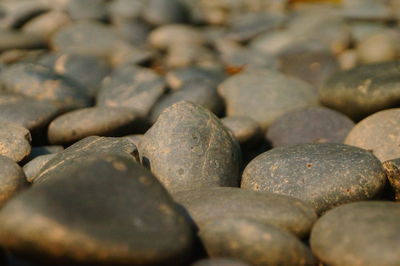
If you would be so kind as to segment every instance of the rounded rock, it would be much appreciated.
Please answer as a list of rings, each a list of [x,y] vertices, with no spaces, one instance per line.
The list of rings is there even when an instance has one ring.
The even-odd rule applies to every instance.
[[[23,168],[24,174],[25,172],[26,179],[28,182],[33,183],[35,178],[38,176],[45,164],[51,160],[56,154],[47,154],[45,155],[41,155],[37,156],[24,165]]]
[[[21,162],[24,158],[28,156],[31,151],[31,147],[30,143],[32,139],[29,130],[17,124],[10,123],[6,122],[0,122],[0,155],[5,156],[10,158],[16,162]]]
[[[234,136],[239,142],[241,144],[248,144],[256,141],[260,139],[261,135],[261,129],[258,123],[249,117],[243,116],[232,116],[228,117],[225,117],[221,119],[222,124],[232,132]]]

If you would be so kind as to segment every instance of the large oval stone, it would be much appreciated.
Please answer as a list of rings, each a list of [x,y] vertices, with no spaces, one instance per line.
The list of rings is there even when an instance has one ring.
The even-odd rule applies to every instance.
[[[209,256],[214,257],[231,257],[248,263],[252,265],[315,265],[315,260],[310,250],[301,241],[291,234],[271,225],[265,224],[248,219],[226,218],[228,219],[219,219],[213,220],[206,224],[200,229],[199,234],[201,240]]]
[[[384,63],[379,63],[363,65],[346,71],[338,72],[328,79],[324,86],[320,88],[319,93],[321,102],[328,107],[335,109],[347,115],[356,120],[361,119],[375,112],[392,107],[397,106],[400,98],[400,76],[399,74],[400,62],[386,62]]]
[[[370,151],[378,158],[383,161],[394,159],[400,157],[400,149],[399,145],[400,139],[400,108],[396,108],[378,112],[369,116],[358,123],[348,134],[344,142],[349,145],[356,146]]]
[[[189,102],[183,101],[173,105],[165,110],[159,117],[157,121],[145,134],[139,145],[140,154],[142,162],[147,165],[156,176],[170,192],[175,192],[181,190],[190,189],[208,186],[238,186],[239,182],[240,148],[238,144],[216,116],[201,106]]]
[[[18,254],[23,254],[54,265],[82,263],[90,265],[168,265],[181,263],[190,253],[192,237],[190,226],[177,210],[175,203],[155,177],[131,158],[118,155],[92,155],[84,159],[78,158],[63,172],[53,172],[53,176],[10,201],[0,212],[0,241],[2,246]]]
[[[309,85],[303,81],[283,75],[278,72],[262,69],[246,71],[228,78],[219,86],[218,90],[221,96],[225,99],[227,107],[226,111],[228,116],[248,116],[259,122],[264,130],[280,116],[297,108],[317,105],[318,101],[317,92]]]
[[[260,192],[245,190],[238,188],[218,187],[212,188],[204,188],[179,192],[173,195],[175,201],[182,205],[199,228],[201,228],[209,222],[215,220],[229,218],[236,219],[243,218],[250,219],[263,224],[270,224],[301,237],[306,237],[310,231],[312,225],[318,217],[311,206],[298,199],[292,197],[266,192]]]
[[[10,158],[16,162],[19,162],[29,155],[31,151],[31,147],[30,143],[32,139],[31,140],[31,135],[29,131],[25,128],[17,124],[5,122],[0,122],[0,155],[5,156]]]
[[[400,262],[400,204],[391,202],[377,202],[360,202],[343,205],[328,212],[321,218],[316,223],[312,230],[310,241],[313,253],[326,265],[352,265],[356,266],[367,265],[381,265],[383,266],[396,265]]]
[[[328,143],[324,144],[304,144],[275,148],[260,155],[248,164],[243,173],[241,188],[259,191],[265,191],[292,196],[303,200],[313,205],[317,212],[320,213],[339,205],[349,202],[373,198],[381,192],[386,182],[385,172],[379,160],[371,153],[362,149],[342,144]]]

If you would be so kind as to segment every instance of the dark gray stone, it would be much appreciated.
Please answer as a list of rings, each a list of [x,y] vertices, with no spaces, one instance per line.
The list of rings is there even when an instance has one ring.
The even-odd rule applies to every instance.
[[[11,159],[7,157],[0,155],[0,206],[3,206],[6,202],[26,188],[28,187],[28,183],[26,179],[25,175],[20,166]]]
[[[241,188],[259,191],[266,191],[295,197],[312,204],[318,213],[324,212],[336,206],[349,202],[374,198],[381,192],[385,185],[386,181],[385,173],[378,159],[371,153],[362,149],[342,144],[326,143],[322,144],[304,144],[275,148],[260,155],[248,164],[243,173]]]
[[[176,192],[182,190],[213,186],[238,186],[239,181],[240,147],[236,141],[220,122],[218,118],[209,111],[198,105],[186,101],[182,101],[171,106],[164,111],[159,117],[156,123],[145,133],[144,137],[139,146],[141,161],[150,168],[153,173],[163,184],[170,192]]]
[[[80,108],[89,105],[89,98],[82,87],[77,83],[54,72],[51,69],[41,65],[35,64],[21,64],[23,63],[10,66],[3,70],[0,75],[0,82],[4,91],[19,94],[42,101],[49,101],[53,103],[58,107],[63,109]]]
[[[317,105],[318,101],[317,92],[311,86],[300,80],[282,75],[279,72],[262,69],[245,71],[226,79],[219,87],[218,91],[225,101],[227,106],[226,110],[227,116],[247,116],[257,121],[264,130],[276,120],[280,116],[297,108]]]
[[[330,109],[322,107],[309,107],[307,108],[303,108],[287,113],[276,120],[267,130],[266,137],[271,143],[273,147],[292,145],[306,143],[343,143],[344,140],[349,132],[355,125],[353,121],[344,115],[340,113]]]
[[[221,219],[236,219],[243,218],[250,219],[263,224],[269,224],[290,232],[299,237],[306,237],[309,233],[313,224],[318,217],[311,206],[298,199],[291,197],[268,192],[260,192],[245,190],[238,188],[216,187],[214,188],[207,188],[197,189],[179,192],[173,195],[174,199],[185,208],[195,223],[200,229],[210,221]]]
[[[328,79],[326,83],[319,90],[320,99],[323,104],[331,108],[339,111],[354,119],[359,120],[375,112],[397,106],[400,98],[400,77],[399,72],[400,66],[400,62],[385,62],[372,64],[362,65],[352,69],[345,71],[338,72]]]
[[[235,258],[253,265],[311,265],[315,265],[316,262],[309,248],[293,235],[269,224],[264,224],[250,219],[234,218],[218,219],[218,218],[207,223],[200,229],[199,234],[201,240],[209,256],[214,257],[228,257]]]
[[[78,263],[90,265],[174,265],[182,263],[190,254],[192,242],[192,234],[190,226],[177,210],[175,203],[155,177],[131,158],[114,154],[93,154],[83,159],[75,158],[64,172],[53,172],[51,178],[14,198],[0,211],[0,241],[3,246],[17,254],[23,254],[27,257],[53,265],[74,265]]]
[[[395,109],[384,110],[371,115],[359,122],[348,134],[344,142],[346,144],[359,147],[370,151],[383,162],[387,160],[395,159],[400,157],[399,141],[400,137],[400,108],[393,108]]]
[[[360,202],[343,205],[330,211],[316,222],[315,226],[313,227],[310,240],[313,253],[319,258],[321,262],[327,265],[352,265],[356,266],[367,265],[380,265],[384,266],[395,265],[400,261],[400,239],[398,236],[400,233],[400,204],[392,202],[370,202]]]
[[[17,124],[5,122],[0,122],[0,155],[5,156],[10,158],[16,162],[19,162],[29,155],[31,148],[30,143],[32,139],[29,130]]]
[[[40,174],[44,165],[53,158],[56,154],[48,154],[44,155],[40,155],[31,160],[23,166],[23,170],[25,174],[27,182],[33,183],[35,178]]]
[[[124,66],[119,68],[118,68],[108,77],[104,80],[97,97],[97,105],[100,106],[129,108],[139,115],[145,117],[158,99],[164,92],[165,88],[165,82],[162,77],[150,69],[136,66]]]

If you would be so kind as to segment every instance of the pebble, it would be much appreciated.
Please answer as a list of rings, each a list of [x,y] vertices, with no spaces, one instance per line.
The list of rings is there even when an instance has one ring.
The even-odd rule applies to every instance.
[[[103,155],[93,154],[82,160],[78,158],[62,172],[54,173],[52,178],[34,187],[10,201],[0,212],[0,241],[3,246],[17,254],[25,254],[46,263],[51,262],[58,265],[65,263],[73,264],[78,263],[89,265],[137,265],[182,264],[190,254],[192,242],[192,233],[188,223],[177,210],[175,203],[155,177],[131,158],[113,154]]]
[[[346,71],[341,71],[331,76],[323,86],[319,89],[319,95],[321,103],[326,106],[341,112],[356,120],[359,120],[375,112],[395,106],[400,98],[400,77],[397,72],[400,66],[399,62],[385,62],[383,63],[367,64],[356,67]]]
[[[265,224],[248,219],[238,218],[214,219],[204,225],[198,233],[207,252],[210,257],[228,257],[235,258],[253,265],[315,265],[315,260],[310,250],[298,239],[294,235],[268,224]]]
[[[346,137],[355,124],[351,119],[340,113],[331,109],[323,107],[308,107],[306,108],[301,108],[286,114],[277,119],[267,130],[266,137],[271,143],[273,147],[285,146],[306,143],[343,143]]]
[[[181,68],[193,66],[206,67],[210,67],[217,64],[216,57],[212,50],[204,46],[188,43],[177,43],[169,48],[168,52],[165,58],[165,65],[169,68],[173,69],[177,68]]]
[[[141,160],[171,193],[183,190],[214,186],[239,186],[240,146],[214,114],[202,107],[191,102],[181,101],[167,108],[159,117],[155,124],[144,134],[144,138],[139,144]]]
[[[146,46],[146,43],[148,36],[152,29],[150,25],[140,20],[136,20],[119,18],[120,19],[113,21],[113,25],[115,29],[122,38],[127,41],[131,44],[137,46]]]
[[[138,19],[140,16],[145,6],[145,1],[141,0],[136,1],[128,0],[113,0],[115,1],[111,1],[108,5],[108,9],[109,15],[112,21],[118,20],[121,19]]]
[[[20,27],[27,21],[31,18],[48,10],[48,6],[40,1],[21,0],[19,1],[2,1],[0,4],[0,11],[2,15],[0,19],[0,29],[15,29]]]
[[[334,209],[318,220],[312,230],[310,241],[312,250],[322,263],[329,265],[352,265],[356,266],[367,265],[383,265],[381,266],[396,265],[400,260],[400,239],[398,236],[400,233],[400,225],[398,221],[400,218],[400,205],[397,203],[389,202],[364,201],[344,205]]]
[[[21,63],[10,66],[3,70],[0,75],[0,82],[4,91],[18,94],[32,98],[41,101],[49,101],[53,103],[58,107],[64,109],[82,108],[89,105],[89,98],[79,84],[63,76],[56,73],[49,68],[38,64],[25,64]]]
[[[342,144],[326,143],[324,144],[302,144],[275,148],[258,156],[247,165],[243,173],[241,184],[241,188],[258,191],[266,191],[296,197],[312,205],[319,214],[339,205],[354,201],[376,198],[384,188],[386,181],[385,173],[379,160],[371,153],[362,149]]]
[[[135,113],[128,109],[124,108],[96,107],[90,107],[68,112],[58,117],[51,122],[48,128],[48,139],[51,144],[62,144],[75,142],[89,136],[122,136],[133,132],[138,129],[138,117]]]
[[[46,37],[47,38],[51,38],[52,35],[63,27],[70,23],[71,23],[71,18],[64,12],[55,10],[53,11],[49,11],[42,14],[30,20],[22,26],[22,31],[24,32]]]
[[[259,192],[230,187],[214,187],[210,188],[195,189],[179,192],[173,195],[175,201],[183,206],[186,210],[191,218],[200,229],[212,220],[227,219],[249,219],[262,224],[269,224],[291,233],[301,238],[307,237],[313,224],[318,217],[311,206],[298,199],[291,197],[268,192]]]
[[[23,63],[21,62],[30,63],[34,62],[37,60],[46,53],[46,50],[42,49],[8,49],[0,54],[0,64],[5,65],[3,66],[18,63],[18,62]]]
[[[400,158],[395,158],[397,159],[394,159],[383,162],[383,166],[386,172],[386,175],[390,185],[394,193],[395,198],[397,201],[400,200]]]
[[[284,114],[297,108],[310,106],[314,106],[318,104],[318,98],[316,90],[306,83],[298,79],[286,76],[276,71],[260,69],[245,71],[236,75],[229,77],[219,85],[218,90],[219,94],[223,97],[226,103],[226,110],[227,116],[247,116],[258,122],[264,131],[279,117]]]
[[[375,63],[395,60],[400,51],[400,46],[398,45],[399,37],[394,31],[382,31],[372,34],[368,35],[361,40],[356,47],[356,51],[360,62],[366,64],[371,63]]]
[[[43,36],[38,35],[25,32],[17,31],[12,31],[0,30],[0,51],[5,51],[11,49],[40,49],[48,47],[46,41]]]
[[[190,266],[250,266],[250,265],[246,263],[235,259],[229,258],[209,258],[207,259],[198,260]]]
[[[53,158],[57,154],[44,154],[46,155],[41,155],[37,156],[24,165],[23,168],[24,174],[25,172],[26,179],[28,182],[33,183],[35,178],[41,173],[43,166]]]
[[[122,107],[130,109],[139,115],[144,117],[149,113],[151,109],[164,92],[166,85],[163,77],[152,70],[147,68],[135,66],[121,66],[113,71],[110,76],[104,79],[101,87],[97,96],[97,106],[116,107]]]
[[[69,14],[73,20],[105,20],[107,17],[107,0],[88,0],[84,1],[76,0],[69,0],[66,7]]]
[[[240,144],[244,146],[256,143],[260,140],[261,134],[261,129],[258,123],[249,117],[243,116],[232,116],[228,117],[225,117],[221,119],[222,124],[232,132],[234,137],[237,139]]]
[[[28,156],[31,151],[31,147],[30,143],[32,139],[29,130],[17,124],[6,122],[0,122],[0,155],[8,157],[12,159],[13,161],[18,162],[22,161],[24,158]]]
[[[64,150],[64,147],[60,145],[47,145],[43,146],[33,146],[29,155],[26,159],[27,162],[34,159],[34,158],[39,156],[44,155],[52,154],[60,152]]]
[[[400,150],[398,147],[400,136],[399,129],[400,131],[400,108],[394,108],[385,110],[372,114],[358,123],[356,125],[348,134],[344,142],[346,144],[359,147],[370,151],[383,162],[388,160],[395,159],[400,157]]]
[[[144,140],[144,135],[142,134],[134,134],[132,135],[131,135],[123,136],[130,141],[137,147],[138,147],[140,142],[141,142],[143,138]]]
[[[187,21],[188,17],[188,11],[182,2],[178,0],[148,0],[142,14],[144,20],[153,25],[160,25],[177,23],[181,23]]]
[[[0,155],[0,169],[1,167],[0,176],[0,206],[2,206],[13,197],[28,187],[28,184],[24,173],[19,165],[9,158],[4,156]]]

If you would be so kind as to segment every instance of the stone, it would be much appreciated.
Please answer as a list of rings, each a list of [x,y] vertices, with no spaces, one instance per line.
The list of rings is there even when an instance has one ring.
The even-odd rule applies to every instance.
[[[354,67],[358,64],[358,57],[356,52],[355,49],[348,49],[344,51],[339,55],[338,54],[337,60],[341,70],[348,70]]]
[[[183,101],[189,101],[193,103],[197,104],[207,109],[217,115],[220,114],[223,109],[223,102],[221,98],[218,94],[216,89],[213,85],[208,82],[202,81],[194,83],[188,83],[178,90],[165,95],[160,98],[153,108],[150,115],[150,120],[154,123],[162,112],[167,108],[178,102]]]
[[[73,20],[105,20],[107,17],[107,0],[88,0],[84,1],[76,0],[69,0],[66,7],[69,14]]]
[[[301,108],[288,113],[277,119],[267,130],[266,137],[271,143],[273,147],[285,146],[306,143],[343,143],[347,135],[354,126],[355,125],[353,121],[344,115],[331,109],[323,107],[309,107],[305,108]]]
[[[0,175],[0,206],[2,206],[13,197],[28,187],[28,183],[27,183],[25,175],[20,166],[11,159],[7,157],[0,155],[0,170],[1,168]]]
[[[400,233],[400,226],[398,222],[400,218],[400,205],[396,203],[384,201],[380,202],[372,201],[366,202],[358,202],[344,205],[332,210],[318,220],[312,230],[310,242],[312,251],[321,262],[327,265],[352,265],[356,266],[367,265],[380,265],[385,266],[392,265],[396,265],[400,259],[400,240],[398,236]]]
[[[78,158],[63,172],[54,173],[52,177],[39,185],[35,185],[29,190],[10,201],[0,212],[0,225],[1,245],[16,254],[23,254],[35,261],[56,265],[65,264],[74,265],[78,264],[95,265],[167,265],[183,263],[190,254],[192,242],[192,234],[190,226],[177,209],[175,203],[155,177],[131,158],[114,154],[93,154],[83,160]],[[30,222],[26,223],[28,217]]]
[[[365,64],[396,60],[396,58],[400,51],[400,46],[398,45],[399,37],[396,33],[392,31],[385,30],[372,34],[368,35],[361,40],[357,44],[356,51],[360,62]]]
[[[46,50],[42,49],[8,49],[0,54],[0,64],[4,65],[8,65],[18,63],[32,63],[36,61],[47,52]]]
[[[142,134],[134,134],[132,135],[131,135],[123,136],[130,141],[137,147],[138,147],[140,142],[141,142],[143,138],[144,140],[144,135]]]
[[[190,266],[250,266],[250,265],[246,263],[235,259],[229,258],[210,258],[206,259],[202,259],[197,261]]]
[[[15,29],[21,27],[25,22],[38,15],[48,10],[49,6],[39,1],[23,0],[18,1],[2,1],[0,4],[0,11],[2,15],[0,19],[0,29]]]
[[[258,123],[249,117],[243,116],[233,116],[229,117],[225,117],[221,119],[222,124],[232,132],[234,137],[236,138],[241,145],[245,145],[255,143],[260,140],[261,134],[261,129]]]
[[[95,97],[101,86],[101,82],[106,76],[110,74],[111,70],[109,65],[101,59],[95,57],[89,56],[71,54],[60,53],[56,54],[50,54],[41,58],[38,62],[50,68],[55,72],[60,75],[62,75],[79,83],[86,88],[85,90],[91,97]]]
[[[136,46],[126,41],[123,40],[116,43],[113,48],[108,60],[115,70],[115,68],[131,66],[138,65],[143,65],[147,64],[153,60],[156,55],[155,51],[147,47]]]
[[[390,15],[391,11],[386,3],[379,0],[345,0],[342,4],[342,16],[349,19],[356,20],[382,20],[391,19]]]
[[[64,147],[60,145],[45,145],[43,146],[33,146],[29,155],[29,156],[24,160],[28,162],[39,156],[44,155],[52,154],[60,152],[64,150]]]
[[[29,97],[41,101],[50,101],[58,107],[62,109],[66,109],[81,108],[89,105],[89,97],[84,93],[84,89],[77,83],[63,76],[57,74],[47,67],[37,64],[25,64],[21,63],[10,66],[3,70],[0,75],[0,83],[2,86],[2,90],[10,93],[14,93]]]
[[[400,62],[385,62],[383,63],[378,63],[362,65],[346,71],[342,71],[338,72],[329,78],[325,84],[319,90],[319,95],[321,103],[326,106],[339,111],[356,120],[359,120],[375,112],[397,106],[400,96],[400,77],[397,72],[400,66]]]
[[[268,192],[259,192],[230,187],[211,187],[178,192],[173,195],[175,201],[182,206],[198,228],[201,228],[211,221],[221,219],[249,219],[264,224],[269,224],[292,233],[300,238],[307,237],[313,224],[318,217],[311,206],[300,200],[292,197]]]
[[[248,263],[252,265],[315,265],[316,262],[310,250],[298,239],[294,235],[268,224],[264,224],[250,219],[236,218],[228,218],[224,219],[218,219],[212,220],[203,226],[198,233],[201,240],[207,252],[210,257],[231,257]]]
[[[224,99],[226,103],[226,112],[227,116],[247,116],[258,122],[264,131],[279,117],[284,114],[297,108],[317,105],[318,101],[317,92],[310,86],[304,82],[295,78],[289,77],[272,70],[258,69],[257,70],[245,71],[230,77],[220,84],[218,88],[218,92]]]
[[[0,155],[5,156],[10,158],[16,162],[19,162],[29,155],[31,148],[30,142],[32,141],[30,131],[25,128],[17,124],[6,122],[0,122]]]
[[[144,20],[154,25],[161,25],[166,24],[179,23],[187,21],[188,17],[188,11],[181,1],[177,0],[148,0],[142,14]]]
[[[31,160],[23,166],[23,170],[25,174],[27,182],[33,183],[35,178],[38,176],[42,169],[45,164],[53,158],[56,154],[47,154],[45,155],[40,155]]]
[[[133,157],[138,161],[137,147],[127,139],[121,138],[90,136],[79,141],[70,146],[63,151],[58,153],[42,167],[41,171],[34,180],[34,184],[39,184],[44,181],[45,181],[58,173],[62,173],[77,161],[83,161],[88,156],[92,154],[106,154],[111,155],[115,154],[129,158]]]
[[[32,131],[46,127],[51,120],[57,115],[59,114],[60,110],[53,104],[48,102],[40,101],[17,95],[7,95],[0,94],[0,121],[18,124]]]
[[[144,22],[140,20],[136,20],[125,18],[118,17],[113,21],[113,25],[115,29],[122,38],[127,41],[131,44],[138,46],[145,46],[148,36],[151,31],[151,26]],[[138,0],[134,2],[139,2]],[[112,3],[117,2],[113,1]],[[131,0],[128,1],[132,2]]]
[[[241,184],[241,188],[258,191],[266,191],[296,197],[312,205],[318,213],[322,213],[330,209],[348,202],[371,199],[378,196],[385,186],[386,180],[385,172],[379,160],[371,153],[362,149],[342,144],[327,143],[319,144],[302,144],[275,148],[258,156],[247,165],[243,173]]]
[[[72,143],[89,136],[122,136],[134,132],[137,127],[138,117],[135,113],[128,109],[122,108],[98,107],[90,107],[68,112],[58,117],[51,122],[48,128],[48,139],[51,144],[57,144]]]
[[[71,22],[70,17],[64,12],[55,10],[53,11],[49,11],[38,16],[30,20],[24,24],[21,30],[24,32],[33,34],[46,37],[46,38],[50,38],[53,34]]]
[[[390,185],[394,193],[395,198],[398,202],[400,199],[400,158],[390,160],[386,161],[382,164],[386,172],[386,175]]]
[[[158,99],[165,92],[165,82],[162,76],[150,69],[134,66],[121,66],[113,71],[109,77],[105,78],[97,96],[97,106],[114,107],[120,107],[129,108],[140,116],[145,117]]]
[[[201,106],[185,101],[181,101],[169,107],[161,114],[156,122],[145,134],[143,139],[139,144],[140,155],[142,163],[147,166],[171,194],[178,191],[203,187],[222,186],[239,186],[240,147],[237,142],[225,128],[216,116]]]
[[[12,31],[0,30],[0,51],[3,51],[11,49],[41,49],[47,47],[46,41],[42,36],[34,34],[18,31]]]
[[[169,48],[167,54],[165,58],[165,64],[168,69],[182,68],[187,67],[193,66],[202,67],[212,67],[218,63],[215,53],[209,48],[203,45],[200,45],[188,43],[176,43]]]
[[[145,1],[141,0],[136,1],[128,0],[115,0],[110,3],[108,8],[109,14],[112,20],[113,21],[114,21],[121,18],[126,19],[138,19],[143,11],[145,6]]]
[[[344,142],[346,144],[359,147],[370,151],[383,162],[388,160],[395,159],[400,157],[400,148],[398,145],[400,139],[400,135],[399,131],[400,127],[400,123],[399,119],[400,115],[400,108],[395,108],[391,109],[385,110],[372,114],[358,123],[356,125],[348,134]]]
[[[260,35],[251,40],[248,46],[251,49],[277,56],[278,55],[287,49],[295,42],[293,34],[286,29],[281,29],[269,32]]]

